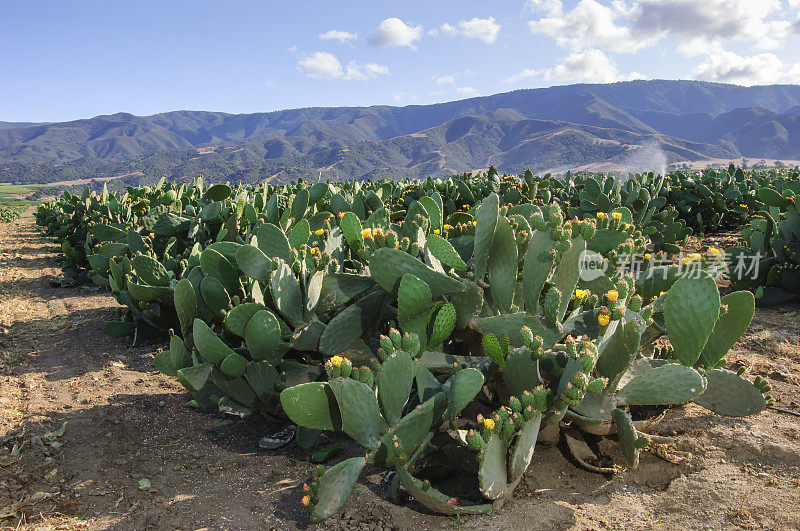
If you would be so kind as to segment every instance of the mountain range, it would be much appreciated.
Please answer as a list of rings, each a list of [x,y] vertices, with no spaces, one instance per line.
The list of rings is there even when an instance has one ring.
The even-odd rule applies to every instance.
[[[800,159],[800,85],[779,85],[750,87],[695,81],[644,80],[606,84],[583,84],[524,90],[431,105],[306,108],[247,114],[198,111],[175,111],[145,117],[122,113],[53,124],[0,122],[0,181],[56,181],[60,179],[117,174],[182,177],[202,173],[213,180],[284,180],[297,177],[388,178],[440,176],[494,166],[502,172],[575,168],[603,162],[629,162],[649,153],[658,153],[665,163],[745,157],[771,159]]]

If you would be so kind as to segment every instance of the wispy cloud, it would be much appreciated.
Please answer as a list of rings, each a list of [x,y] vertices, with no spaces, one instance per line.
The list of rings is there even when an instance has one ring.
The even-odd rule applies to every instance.
[[[341,43],[345,43],[356,40],[358,36],[356,33],[352,33],[345,31],[340,30],[332,29],[318,36],[320,40],[335,40]]]
[[[448,23],[443,24],[438,28],[444,33],[451,36],[455,36],[459,35],[468,38],[478,39],[488,43],[492,43],[496,40],[501,28],[500,24],[492,17],[480,19],[476,17],[469,20],[462,20],[455,26]]]
[[[455,90],[459,96],[470,97],[474,97],[480,95],[480,91],[472,87],[467,86],[465,87],[459,87]]]
[[[508,83],[514,83],[521,80],[525,79],[529,79],[538,76],[542,73],[542,70],[532,69],[525,69],[520,72],[509,77],[504,79],[503,82]]]
[[[382,75],[389,75],[388,67],[374,63],[359,64],[351,60],[347,65],[343,65],[336,56],[328,52],[316,52],[301,59],[297,64],[299,71],[311,79],[344,80],[351,80],[366,81]]]

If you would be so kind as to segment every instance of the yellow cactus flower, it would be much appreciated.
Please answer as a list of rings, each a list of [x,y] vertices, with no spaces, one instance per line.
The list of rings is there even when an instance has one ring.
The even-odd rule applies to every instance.
[[[606,296],[610,302],[615,302],[618,300],[619,296],[619,292],[616,290],[611,290],[607,291]]]
[[[495,421],[492,419],[486,418],[483,422],[486,429],[492,431],[495,426]]]
[[[477,222],[475,221],[472,222],[473,227],[475,227],[477,224]]]
[[[378,228],[376,228],[372,230],[373,237],[374,236],[379,236],[383,235],[382,229]]]
[[[315,232],[316,235],[321,237],[322,236],[324,235],[324,229],[317,229]]]
[[[604,327],[608,325],[610,321],[610,319],[609,315],[603,314],[599,314],[597,320],[598,318],[598,321],[599,325]]]
[[[314,255],[320,250],[316,247],[312,247],[310,250],[310,252],[313,256]]]
[[[438,229],[434,229],[433,232],[434,234],[438,235],[440,234],[440,230]]]
[[[362,238],[367,238],[371,237],[371,229],[366,228],[368,229],[362,229],[361,234]]]
[[[444,230],[448,230],[452,229],[452,226],[448,224],[444,224],[443,227]]]
[[[720,249],[714,247],[710,247],[707,252],[711,255],[714,256],[719,255],[721,251]]]
[[[152,232],[150,232],[149,235],[150,237],[154,237],[154,233]]]
[[[308,495],[306,495],[301,498],[301,503],[304,507],[308,507],[311,501],[309,496]]]
[[[339,367],[346,360],[342,356],[336,355],[329,360],[332,365],[336,367]]]
[[[582,289],[576,289],[575,294],[575,298],[579,300],[583,300],[586,296],[587,295],[587,291]]]
[[[683,265],[686,265],[691,263],[695,261],[698,261],[702,259],[701,255],[698,253],[691,253],[691,254],[683,258],[682,261]]]
[[[645,253],[644,255],[644,259],[648,261],[651,259],[651,254],[649,253]]]
[[[621,220],[622,216],[622,213],[620,212],[615,212],[611,214],[613,219],[618,221]]]
[[[665,295],[666,292],[664,291],[660,291],[659,296],[660,297],[664,295]]]
[[[319,245],[319,242],[315,240],[315,241],[312,242],[312,245],[315,247]]]
[[[605,219],[607,216],[607,214],[602,212],[598,212],[596,215],[597,219]]]

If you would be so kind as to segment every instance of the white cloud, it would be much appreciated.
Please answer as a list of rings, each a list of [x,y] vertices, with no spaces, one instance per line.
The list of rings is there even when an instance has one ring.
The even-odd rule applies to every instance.
[[[654,32],[643,35],[636,34],[626,24],[626,12],[623,5],[615,2],[612,6],[606,6],[595,0],[582,0],[571,10],[563,13],[560,9],[548,11],[546,17],[527,22],[531,32],[553,37],[559,46],[568,47],[576,51],[592,48],[596,48],[619,53],[631,53],[655,43],[660,36]]]
[[[472,87],[458,87],[456,91],[459,96],[472,97],[477,96],[481,93],[478,90]]]
[[[482,40],[487,43],[493,43],[496,39],[501,27],[499,23],[492,17],[482,19],[475,17],[469,20],[461,20],[456,27],[444,22],[440,27],[441,31],[451,36],[460,35],[467,38],[473,38]]]
[[[560,0],[528,0],[528,6],[541,17],[528,22],[531,32],[553,37],[558,45],[578,51],[594,48],[617,53],[632,53],[655,44],[659,40],[666,37],[671,38],[677,43],[680,52],[690,56],[707,51],[709,46],[728,41],[750,42],[760,49],[773,49],[781,47],[793,30],[800,32],[800,22],[793,23],[780,0],[643,0],[637,1],[619,0],[603,3],[599,0],[581,0],[571,9],[565,10]],[[800,0],[790,0],[790,2],[800,4]]]
[[[761,49],[770,49],[780,46],[780,40],[789,35],[791,28],[791,21],[773,18],[782,12],[781,0],[645,0],[629,11],[632,30],[636,33],[643,34],[652,32],[665,33],[678,37],[703,38],[709,41],[734,40],[753,42]]]
[[[298,63],[298,68],[302,73],[308,77],[316,79],[336,79],[340,78],[345,74],[342,66],[338,59],[332,54],[327,52],[315,52],[315,53],[302,59]]]
[[[380,75],[389,75],[389,70],[386,66],[373,63],[368,63],[361,66],[354,61],[350,62],[344,67],[335,55],[327,52],[316,52],[302,59],[298,63],[298,68],[305,76],[315,79],[323,79],[334,80],[336,79],[366,81],[377,77]]]
[[[336,40],[343,43],[357,39],[357,34],[339,30],[334,29],[321,34],[317,37],[322,40]]]
[[[740,84],[745,85],[768,84],[783,82],[796,82],[796,76],[800,71],[800,63],[793,65],[786,65],[775,55],[771,53],[763,53],[745,57],[729,51],[720,50],[708,55],[704,61],[694,69],[693,75],[697,79]]]
[[[602,50],[592,49],[584,52],[574,53],[565,58],[561,63],[552,68],[545,71],[544,75],[547,80],[564,81],[580,81],[606,83],[636,79],[640,79],[644,76],[636,72],[625,74],[620,73],[612,60],[608,58]]]
[[[454,76],[450,75],[447,75],[443,76],[435,77],[435,81],[436,85],[440,86],[448,84],[454,84],[455,80]]]
[[[368,63],[364,66],[366,71],[371,77],[375,77],[379,75],[387,75],[390,73],[388,67],[379,64],[373,63]]]
[[[680,40],[677,46],[678,51],[683,55],[687,57],[693,57],[706,54],[714,50],[720,50],[721,46],[719,43],[713,42],[702,36]]]
[[[415,48],[414,43],[422,38],[422,26],[412,26],[407,24],[400,19],[395,17],[391,17],[386,19],[380,23],[375,33],[370,36],[369,42],[376,46],[382,47],[405,46]]]
[[[543,12],[549,15],[556,15],[562,13],[563,9],[563,6],[560,0],[527,0],[526,4],[529,9],[534,12]]]
[[[482,19],[476,17],[466,21],[459,22],[459,29],[461,34],[466,37],[480,39],[487,43],[491,43],[495,41],[500,30],[501,26],[497,23],[493,17]]]
[[[386,66],[373,63],[368,63],[362,66],[357,64],[355,61],[351,61],[346,68],[345,74],[341,79],[350,80],[355,80],[364,81],[376,78],[381,75],[388,75],[390,70]]]
[[[457,33],[457,29],[453,26],[448,23],[443,23],[440,27],[441,31],[451,36],[455,36]]]
[[[541,74],[542,72],[541,70],[531,69],[524,69],[524,70],[507,78],[502,81],[508,83],[514,83],[523,79],[527,79],[535,77]]]

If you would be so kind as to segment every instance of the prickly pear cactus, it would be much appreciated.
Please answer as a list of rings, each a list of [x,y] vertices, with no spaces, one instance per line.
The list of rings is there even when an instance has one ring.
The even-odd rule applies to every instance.
[[[202,404],[233,415],[282,415],[298,425],[298,443],[323,430],[343,432],[363,447],[363,455],[311,472],[301,502],[318,522],[340,511],[366,465],[393,468],[392,492],[403,490],[428,509],[452,515],[485,513],[506,503],[531,462],[537,440],[554,441],[562,431],[573,449],[582,431],[599,435],[616,434],[627,466],[637,466],[641,449],[661,440],[648,434],[648,419],[639,418],[642,406],[664,408],[694,402],[722,415],[753,415],[772,403],[767,382],[724,370],[726,354],[747,328],[757,305],[793,286],[790,266],[797,238],[796,179],[730,171],[662,176],[636,175],[625,181],[603,175],[501,175],[493,167],[486,173],[420,181],[309,183],[241,185],[166,182],[118,193],[85,191],[41,206],[36,218],[63,246],[64,283],[89,280],[109,290],[124,309],[107,329],[136,343],[169,335],[169,345],[152,358],[156,369],[177,379]],[[719,297],[722,252],[712,248],[666,264],[692,232],[739,223],[754,215],[745,234],[752,248],[769,254],[767,272],[748,288]],[[438,486],[427,470],[448,454],[476,478],[477,492],[458,497]],[[581,464],[608,473],[589,458],[581,446]]]

